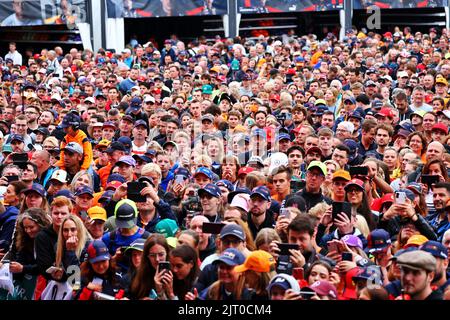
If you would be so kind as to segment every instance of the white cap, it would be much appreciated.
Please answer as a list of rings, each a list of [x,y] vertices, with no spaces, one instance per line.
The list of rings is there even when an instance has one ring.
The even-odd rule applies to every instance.
[[[236,194],[233,198],[230,204],[231,207],[237,207],[242,209],[247,212],[249,212],[249,205],[250,195],[241,193],[242,194]]]
[[[274,42],[273,44],[274,48],[276,46],[282,46],[282,42],[278,40]]]
[[[399,71],[397,74],[397,78],[401,78],[407,76],[405,77],[409,77],[408,73],[405,71]]]
[[[55,93],[55,95],[54,93],[51,97],[51,100],[55,100],[53,99],[60,101],[61,101],[61,96],[60,95]]]
[[[122,53],[127,53],[131,54],[131,50],[127,48],[126,47],[123,51],[122,49]]]
[[[93,104],[95,104],[95,99],[92,97],[89,97],[85,98],[84,102],[89,102]]]
[[[67,181],[67,172],[64,170],[59,170],[61,169],[54,171],[50,179],[51,180],[57,180],[62,183],[66,183]]]
[[[269,173],[270,175],[274,169],[283,165],[285,166],[288,165],[288,158],[286,154],[281,152],[276,152],[278,153],[273,153],[270,158],[270,162]]]
[[[45,68],[41,68],[38,72],[39,73],[46,74],[47,70]]]
[[[140,87],[138,86],[133,86],[131,89],[131,91],[136,90],[140,91]]]
[[[380,78],[388,80],[392,82],[393,82],[393,80],[391,76],[389,75],[385,75]]]
[[[340,122],[338,126],[341,125],[349,132],[352,134],[353,134],[354,128],[354,126],[352,122],[347,121],[343,121],[341,122]]]
[[[155,103],[155,99],[154,97],[150,95],[146,95],[144,98],[144,102],[150,102]]]

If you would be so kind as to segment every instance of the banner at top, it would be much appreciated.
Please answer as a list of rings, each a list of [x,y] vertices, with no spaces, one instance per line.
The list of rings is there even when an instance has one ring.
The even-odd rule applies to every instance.
[[[41,25],[66,24],[69,26],[73,26],[78,22],[87,22],[87,9],[86,0],[0,0],[0,26],[4,27],[23,26]]]
[[[375,1],[357,0],[353,0],[353,9],[365,9],[371,6],[376,6],[382,9],[394,9],[417,8],[431,8],[446,7],[448,4],[448,0],[379,0]]]
[[[107,10],[109,18],[131,18],[154,17],[187,16],[208,15],[223,15],[227,13],[227,0],[107,0]]]
[[[343,0],[238,0],[238,12],[242,14],[272,13],[282,12],[325,11],[336,10],[343,9]]]

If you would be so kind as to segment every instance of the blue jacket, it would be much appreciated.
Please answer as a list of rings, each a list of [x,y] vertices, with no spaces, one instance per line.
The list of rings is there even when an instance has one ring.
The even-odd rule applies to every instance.
[[[13,206],[7,206],[4,213],[0,215],[0,248],[6,253],[9,249],[11,244],[14,231],[15,227],[16,220],[19,213],[18,207]]]

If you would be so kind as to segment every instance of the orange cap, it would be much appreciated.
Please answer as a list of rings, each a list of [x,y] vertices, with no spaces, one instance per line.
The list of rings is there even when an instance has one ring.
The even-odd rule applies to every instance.
[[[417,247],[428,241],[428,240],[429,239],[422,235],[415,235],[411,236],[404,247],[405,249],[410,247],[417,246]]]
[[[252,270],[256,272],[269,272],[273,269],[275,265],[275,261],[272,255],[265,251],[261,250],[254,251],[248,256],[243,264],[235,267],[233,271],[240,273],[248,270]]]

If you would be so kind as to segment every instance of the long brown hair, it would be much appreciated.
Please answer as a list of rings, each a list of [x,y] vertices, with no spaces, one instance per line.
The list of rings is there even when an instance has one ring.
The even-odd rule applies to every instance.
[[[166,256],[169,256],[170,248],[165,238],[162,234],[158,234],[154,233],[146,241],[144,245],[144,249],[142,255],[142,259],[141,263],[138,268],[136,275],[132,281],[130,287],[130,292],[132,296],[136,299],[147,297],[151,289],[155,287],[154,278],[156,271],[153,267],[148,257],[150,249],[155,245],[160,245],[164,248],[166,252]]]
[[[435,158],[433,159],[432,159],[425,164],[422,171],[422,174],[429,174],[430,170],[430,166],[434,164],[438,164],[440,168],[442,175],[445,180],[445,182],[448,182],[449,180],[448,173],[445,165],[442,160]]]
[[[17,251],[27,250],[28,251],[33,252],[34,240],[29,237],[25,230],[23,226],[23,219],[29,219],[36,223],[40,228],[41,230],[49,226],[52,222],[50,216],[43,210],[39,208],[29,208],[24,213],[19,216],[17,222],[16,237],[16,241],[15,243]]]
[[[199,274],[198,257],[196,250],[190,246],[186,245],[182,245],[177,247],[170,252],[170,257],[176,257],[181,258],[183,262],[188,264],[191,263],[192,267],[189,273],[185,279],[179,280],[174,277],[173,280],[173,289],[174,293],[180,300],[184,300],[185,295],[191,289]]]

